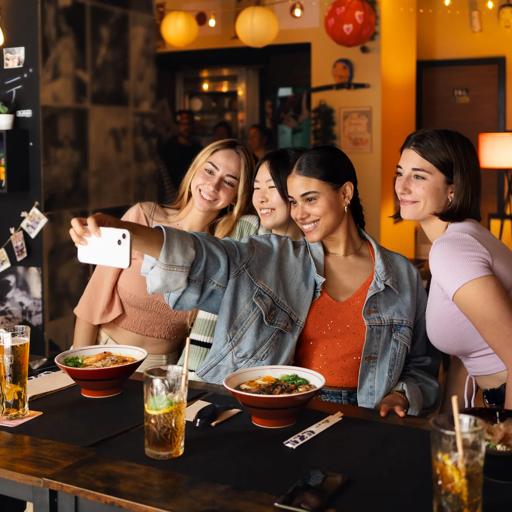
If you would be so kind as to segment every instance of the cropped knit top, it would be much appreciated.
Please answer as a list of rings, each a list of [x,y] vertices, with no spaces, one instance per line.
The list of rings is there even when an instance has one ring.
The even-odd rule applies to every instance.
[[[188,329],[189,312],[175,311],[168,306],[160,294],[148,295],[145,277],[141,276],[140,271],[144,255],[133,250],[131,265],[126,269],[121,269],[103,266],[97,266],[78,304],[74,310],[76,316],[94,325],[106,324],[111,322],[124,329],[145,336],[169,340],[181,340],[185,339]],[[166,218],[163,208],[153,203],[137,203],[124,214],[123,220],[129,221],[148,226],[152,226],[154,222],[162,223],[162,219]]]
[[[449,224],[445,233],[434,242],[429,257],[432,280],[428,298],[426,317],[427,332],[431,343],[443,352],[459,357],[470,375],[474,376],[495,374],[506,369],[505,365],[453,301],[454,294],[465,284],[479,277],[494,275],[511,298],[512,296],[512,252],[486,229],[473,219]]]

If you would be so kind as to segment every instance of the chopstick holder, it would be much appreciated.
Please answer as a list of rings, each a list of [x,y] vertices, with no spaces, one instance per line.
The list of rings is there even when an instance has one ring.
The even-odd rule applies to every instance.
[[[337,413],[330,415],[295,435],[283,442],[284,445],[290,448],[294,449],[307,441],[321,432],[325,430],[336,423],[342,420],[344,414],[338,411]]]

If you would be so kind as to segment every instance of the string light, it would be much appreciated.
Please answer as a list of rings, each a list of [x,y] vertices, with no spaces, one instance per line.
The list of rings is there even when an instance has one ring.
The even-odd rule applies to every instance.
[[[490,11],[491,10],[493,9],[495,5],[493,1],[492,0],[488,0],[487,3],[487,7]]]
[[[210,14],[208,20],[208,25],[210,28],[214,28],[215,27],[217,22],[216,21],[215,13],[213,12],[211,13]]]
[[[290,12],[291,16],[295,18],[299,18],[302,17],[304,11],[304,7],[301,1],[294,1],[290,8]]]
[[[206,81],[204,81],[201,86],[202,90],[204,91],[208,91],[209,89],[209,83]]]
[[[444,5],[447,7],[449,7],[451,4],[451,0],[443,0]]]

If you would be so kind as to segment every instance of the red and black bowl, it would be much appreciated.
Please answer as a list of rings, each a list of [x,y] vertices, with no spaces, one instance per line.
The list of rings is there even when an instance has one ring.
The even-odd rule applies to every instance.
[[[144,360],[147,356],[146,350],[135,346],[125,345],[94,345],[68,350],[57,355],[54,361],[59,368],[67,373],[78,385],[81,389],[81,394],[86,397],[93,398],[103,398],[117,395],[122,392],[123,384]],[[67,358],[80,356],[84,357],[89,356],[93,356],[106,351],[110,352],[113,354],[133,357],[135,360],[124,364],[98,368],[83,368],[66,365],[63,361]]]
[[[268,428],[280,428],[293,425],[296,421],[298,414],[325,384],[325,378],[319,373],[309,369],[293,366],[273,365],[248,368],[243,368],[231,374],[224,379],[223,385],[240,403],[251,415],[252,423],[258,426]],[[313,385],[314,389],[300,393],[271,395],[253,393],[237,389],[242,383],[268,376],[277,378],[281,376],[295,374],[307,380]]]

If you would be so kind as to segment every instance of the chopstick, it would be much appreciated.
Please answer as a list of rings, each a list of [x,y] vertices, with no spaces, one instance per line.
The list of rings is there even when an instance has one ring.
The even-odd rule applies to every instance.
[[[283,442],[284,445],[290,448],[294,449],[318,434],[324,430],[328,428],[343,418],[343,413],[339,411],[336,413],[328,416],[316,423],[307,428]]]

